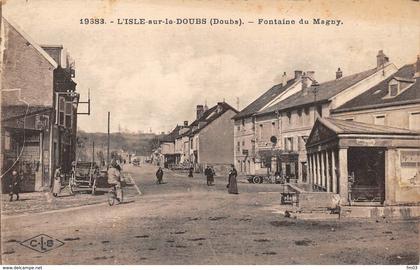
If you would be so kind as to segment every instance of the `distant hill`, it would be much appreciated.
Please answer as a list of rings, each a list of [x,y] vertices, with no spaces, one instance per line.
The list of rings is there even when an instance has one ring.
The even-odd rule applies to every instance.
[[[115,151],[119,152],[123,151],[130,154],[134,154],[140,156],[150,156],[154,149],[158,148],[159,140],[165,135],[158,135],[150,133],[141,133],[137,134],[127,133],[110,133],[110,152]],[[92,157],[92,142],[95,141],[95,152],[97,156],[101,150],[106,156],[107,144],[107,133],[90,133],[82,131],[78,131],[77,135],[78,145],[76,152],[77,158],[83,160],[90,160]]]

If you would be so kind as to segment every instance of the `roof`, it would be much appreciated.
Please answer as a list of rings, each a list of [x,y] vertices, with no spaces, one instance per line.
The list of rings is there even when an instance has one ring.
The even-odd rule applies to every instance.
[[[235,112],[236,113],[238,113],[238,111],[226,102],[220,102],[206,111],[205,111],[202,116],[194,121],[188,126],[189,130],[189,131],[186,132],[177,136],[176,137],[176,138],[180,138],[186,136],[191,136],[197,133],[225,113],[226,111],[231,110]],[[200,123],[201,123],[201,127],[194,130],[193,131],[193,127],[198,127]],[[221,109],[219,112],[217,109],[220,105]]]
[[[392,76],[374,86],[365,92],[332,111],[334,113],[366,109],[389,106],[413,103],[420,103],[420,78],[413,80],[413,78],[415,71],[415,67],[413,64],[409,64],[402,67]],[[396,96],[389,98],[383,98],[388,95],[388,83],[393,79],[413,84]]]
[[[331,118],[318,118],[317,120],[333,131],[337,134],[385,134],[408,135],[419,135],[420,133],[412,130],[393,127],[389,126],[377,125],[359,122],[353,121],[348,121],[339,119]]]
[[[52,110],[52,108],[43,106],[29,106],[29,107],[25,105],[15,105],[11,106],[2,106],[1,121],[6,121],[18,118],[23,118],[23,117],[32,115]]]
[[[322,83],[316,87],[316,103],[325,102],[336,95],[377,72],[378,70],[377,68],[373,68],[365,71],[340,78]],[[311,104],[315,103],[314,86],[309,86],[308,88],[293,95],[288,98],[265,109],[257,113],[258,115],[270,113],[277,111],[285,110],[304,105]]]
[[[288,81],[287,81],[286,85],[279,84],[275,85],[255,100],[233,117],[233,119],[239,119],[247,117],[252,115],[257,112],[271,101],[275,99],[278,95],[287,89],[296,82],[296,79],[292,79]]]
[[[182,127],[178,125],[170,132],[170,133],[163,137],[160,141],[163,142],[175,142],[176,137],[179,135],[179,131]]]
[[[42,56],[55,68],[57,68],[58,65],[52,57],[44,50],[27,34],[18,26],[14,23],[13,23],[9,20],[3,17],[2,18],[4,22],[5,22],[17,31],[26,41],[30,43],[37,52]]]
[[[331,139],[347,137],[359,139],[366,137],[372,139],[387,137],[392,136],[392,137],[409,138],[418,141],[420,137],[420,132],[407,129],[365,123],[353,121],[349,121],[332,118],[317,118],[306,143],[306,148],[312,148],[318,145],[323,144]]]

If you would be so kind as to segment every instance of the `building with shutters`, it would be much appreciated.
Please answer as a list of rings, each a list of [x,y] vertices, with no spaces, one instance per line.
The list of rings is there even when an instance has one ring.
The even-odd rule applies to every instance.
[[[23,176],[22,191],[31,191],[40,190],[51,187],[53,174],[56,167],[61,166],[64,172],[70,172],[72,163],[75,159],[77,119],[77,111],[79,100],[79,95],[76,91],[76,84],[73,80],[74,76],[74,62],[63,52],[63,46],[41,46],[16,25],[2,18],[2,38],[4,45],[1,55],[2,62],[1,77],[1,158],[0,162],[2,179],[9,176],[12,169],[17,170]]]

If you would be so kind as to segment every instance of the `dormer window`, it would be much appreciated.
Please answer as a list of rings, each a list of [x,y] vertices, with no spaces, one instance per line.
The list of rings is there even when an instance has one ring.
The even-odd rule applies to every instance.
[[[404,92],[407,88],[411,87],[415,81],[416,80],[405,78],[399,77],[395,77],[389,81],[388,84],[388,94],[382,98],[385,98],[383,99],[389,98],[393,98],[399,95]]]
[[[389,83],[389,96],[394,97],[397,95],[398,95],[399,87],[399,83],[397,81],[393,80]]]

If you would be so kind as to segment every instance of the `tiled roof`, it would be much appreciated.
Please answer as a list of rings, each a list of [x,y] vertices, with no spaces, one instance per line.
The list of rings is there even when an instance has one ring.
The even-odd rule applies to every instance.
[[[322,83],[318,86],[316,86],[316,102],[324,102],[331,98],[342,91],[350,87],[368,77],[372,75],[378,71],[378,69],[374,68],[362,72],[343,77],[342,78]],[[257,115],[265,114],[288,109],[308,104],[311,104],[315,102],[315,98],[313,92],[314,86],[309,86],[308,88],[293,95],[288,98],[265,109],[257,113]]]
[[[317,121],[319,121],[327,127],[334,131],[337,134],[388,134],[411,135],[420,135],[419,133],[408,129],[397,128],[388,126],[376,125],[353,121],[348,121],[339,119],[331,118],[318,118]]]
[[[271,101],[274,99],[281,93],[287,89],[297,81],[294,79],[292,79],[287,82],[285,86],[282,86],[282,84],[275,85],[254,101],[242,110],[236,115],[232,118],[235,119],[239,119],[247,117],[252,115],[257,112]]]
[[[420,79],[413,80],[413,77],[415,70],[414,64],[408,64],[399,69],[394,75],[374,86],[367,91],[351,100],[331,112],[340,112],[357,110],[396,105],[411,103],[420,103]],[[400,81],[404,81],[408,83],[414,83],[397,96],[389,98],[383,98],[388,95],[388,82],[395,78]]]

